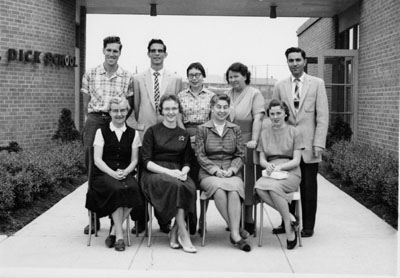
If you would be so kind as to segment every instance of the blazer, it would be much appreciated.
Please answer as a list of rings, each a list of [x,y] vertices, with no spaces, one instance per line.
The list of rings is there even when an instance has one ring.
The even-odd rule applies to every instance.
[[[228,170],[230,167],[236,176],[241,176],[240,171],[244,162],[244,149],[240,127],[227,121],[223,131],[222,136],[219,135],[211,119],[209,121],[198,127],[196,135],[196,143],[195,152],[198,162],[201,167],[199,174],[199,179],[201,180],[208,176],[213,176],[218,169]]]
[[[163,118],[156,109],[154,99],[153,77],[149,68],[148,70],[133,76],[134,89],[133,102],[133,112],[127,120],[128,125],[139,131],[140,139],[143,140],[144,132],[151,126],[161,122]],[[182,78],[170,71],[164,69],[162,84],[160,91],[161,95],[168,93],[178,94],[182,89]]]
[[[288,123],[297,127],[302,136],[305,147],[302,151],[302,158],[305,163],[317,163],[321,161],[323,157],[313,155],[313,146],[325,148],[326,139],[329,121],[329,111],[328,102],[324,82],[322,79],[304,73],[304,82],[302,88],[298,112],[296,112],[293,101],[292,84],[290,77],[276,83],[273,93],[273,99],[277,99],[283,101],[288,105],[290,112]]]

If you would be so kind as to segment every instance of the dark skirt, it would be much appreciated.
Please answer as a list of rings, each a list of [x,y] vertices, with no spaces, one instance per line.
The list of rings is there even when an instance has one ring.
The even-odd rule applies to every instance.
[[[102,174],[92,178],[91,187],[87,193],[86,204],[86,208],[95,212],[99,218],[110,215],[120,207],[132,208],[134,210],[138,207],[143,207],[144,203],[141,195],[139,186],[136,180],[132,175],[128,175],[126,179],[122,180],[117,180],[106,174]]]
[[[144,169],[141,181],[142,192],[154,207],[155,213],[160,223],[167,223],[176,216],[179,207],[180,208],[184,209],[186,213],[195,213],[196,197],[196,188],[192,180],[189,176],[186,181],[179,180],[166,174],[160,174],[151,172]],[[181,169],[178,163],[159,161],[155,161],[156,164],[163,167],[171,169]]]

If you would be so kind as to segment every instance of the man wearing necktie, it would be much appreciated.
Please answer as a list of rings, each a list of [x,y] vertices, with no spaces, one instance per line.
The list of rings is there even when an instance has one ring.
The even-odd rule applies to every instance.
[[[305,148],[302,152],[302,157],[300,165],[301,171],[301,183],[300,185],[303,217],[303,229],[301,233],[302,237],[311,237],[314,233],[315,221],[317,206],[317,184],[318,164],[322,158],[322,151],[324,151],[329,121],[328,101],[323,80],[305,73],[304,68],[307,62],[305,51],[297,47],[290,47],[285,53],[288,65],[292,75],[288,78],[280,81],[274,87],[273,99],[277,99],[286,102],[290,110],[290,115],[288,123],[296,126],[302,135]],[[274,234],[285,233],[284,224],[272,230]],[[291,206],[291,212],[294,213],[294,207]]]
[[[150,59],[150,68],[144,72],[134,75],[133,80],[134,87],[133,106],[133,112],[127,120],[127,124],[131,127],[139,131],[140,138],[143,140],[144,133],[149,127],[161,122],[163,118],[160,114],[158,108],[161,97],[165,94],[178,94],[182,89],[182,78],[171,71],[164,68],[164,61],[168,54],[166,45],[164,43],[161,39],[153,39],[148,43],[147,54]],[[136,228],[138,228],[139,233],[145,230],[144,216],[139,221],[139,227],[132,228],[132,233],[136,233]],[[161,231],[168,233],[169,231],[169,223],[159,223]],[[133,219],[138,219],[138,217],[133,216]],[[139,161],[139,168],[141,167],[141,163]]]

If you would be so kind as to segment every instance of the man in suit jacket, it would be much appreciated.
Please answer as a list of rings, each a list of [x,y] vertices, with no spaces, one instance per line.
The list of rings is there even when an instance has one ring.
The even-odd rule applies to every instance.
[[[162,117],[159,113],[158,107],[158,103],[162,95],[167,94],[178,94],[182,89],[182,78],[170,71],[164,68],[164,60],[167,56],[167,47],[161,39],[152,39],[148,44],[147,50],[148,50],[147,54],[150,59],[151,64],[149,69],[143,72],[138,74],[133,77],[134,88],[133,105],[133,112],[127,120],[128,125],[139,131],[140,139],[143,140],[144,133],[149,127],[162,121]],[[132,233],[136,233],[137,228],[139,233],[145,230],[144,212],[134,215],[132,211],[132,219],[137,219],[139,224],[132,229]],[[160,223],[159,221],[161,231],[168,233],[169,231],[169,223]],[[139,168],[141,167],[141,163],[139,163]]]
[[[321,160],[322,151],[324,151],[329,121],[328,101],[323,80],[309,75],[304,72],[304,68],[307,62],[305,51],[300,48],[294,47],[290,47],[285,53],[292,76],[278,82],[274,88],[273,99],[283,100],[289,106],[290,112],[290,116],[288,122],[298,128],[302,135],[305,148],[302,152],[302,159],[300,165],[302,178],[300,186],[303,217],[303,229],[301,233],[302,237],[311,237],[314,232],[315,220],[317,205],[317,184],[318,164]],[[274,233],[285,233],[284,226],[281,226],[273,230]],[[293,212],[294,207],[290,209]]]
[[[161,39],[152,39],[148,45],[148,52],[147,54],[151,61],[151,65],[149,69],[134,76],[134,113],[128,118],[127,123],[139,131],[141,139],[143,139],[144,133],[149,127],[162,121],[162,117],[157,108],[158,103],[157,102],[155,92],[155,78],[154,73],[159,73],[157,78],[159,91],[158,99],[160,99],[163,94],[170,93],[176,94],[182,90],[182,78],[170,71],[164,68],[164,60],[167,56],[167,48]]]

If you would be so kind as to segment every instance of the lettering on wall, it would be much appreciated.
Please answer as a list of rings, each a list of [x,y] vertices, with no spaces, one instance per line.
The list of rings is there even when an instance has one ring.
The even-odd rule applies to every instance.
[[[52,66],[67,67],[77,67],[76,60],[75,56],[65,55],[48,52],[42,52],[38,51],[28,50],[18,49],[20,50],[9,48],[7,54],[8,62],[17,61],[27,63],[39,64],[43,64],[46,66]]]

